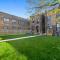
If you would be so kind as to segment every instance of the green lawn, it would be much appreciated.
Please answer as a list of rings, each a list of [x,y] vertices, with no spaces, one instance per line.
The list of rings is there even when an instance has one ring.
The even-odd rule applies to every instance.
[[[25,39],[12,41],[0,43],[0,60],[60,60],[60,37],[56,37],[52,36],[54,37],[50,36],[39,36],[41,37],[37,37]]]
[[[28,34],[16,34],[10,35],[6,34],[8,35],[0,35],[0,40],[8,39],[17,38],[27,36],[31,36]]]

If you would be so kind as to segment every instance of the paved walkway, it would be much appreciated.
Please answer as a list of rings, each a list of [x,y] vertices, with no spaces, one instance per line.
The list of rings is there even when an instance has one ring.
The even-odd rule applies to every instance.
[[[24,39],[34,37],[40,36],[41,35],[37,35],[33,36],[29,36],[25,37],[15,38],[12,39],[0,40],[0,42],[4,42],[11,41],[22,39]]]

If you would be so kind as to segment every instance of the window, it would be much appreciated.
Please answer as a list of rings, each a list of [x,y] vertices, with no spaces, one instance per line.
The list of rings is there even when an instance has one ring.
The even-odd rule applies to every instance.
[[[4,22],[9,22],[9,19],[5,18],[4,17]]]
[[[58,23],[57,22],[57,27],[60,27],[60,24]]]
[[[3,28],[4,32],[8,32],[8,26],[4,26]]]
[[[8,26],[4,26],[4,29],[8,29]]]
[[[57,31],[60,32],[60,23],[57,23]]]
[[[12,29],[16,29],[16,26],[12,26]]]
[[[4,23],[4,26],[9,26],[9,23]]]
[[[12,20],[12,24],[15,25],[16,24],[16,20]]]
[[[23,28],[22,27],[18,27],[19,30]]]
[[[16,22],[16,20],[12,20],[12,22]]]
[[[21,24],[21,21],[18,21],[18,24]]]
[[[60,17],[60,14],[56,14],[56,18]]]
[[[51,16],[46,17],[48,18],[48,23],[47,21],[48,27],[48,28],[52,28],[51,21]]]

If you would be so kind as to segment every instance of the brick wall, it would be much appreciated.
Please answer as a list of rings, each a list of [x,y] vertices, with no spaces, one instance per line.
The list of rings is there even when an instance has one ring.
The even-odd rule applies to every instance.
[[[18,17],[13,15],[11,15],[7,13],[0,12],[0,34],[16,34],[16,33],[24,33],[24,31],[27,31],[28,30],[29,24],[28,24],[28,20],[25,20],[24,18]],[[27,27],[27,28],[26,27]],[[26,32],[25,33],[26,33]]]

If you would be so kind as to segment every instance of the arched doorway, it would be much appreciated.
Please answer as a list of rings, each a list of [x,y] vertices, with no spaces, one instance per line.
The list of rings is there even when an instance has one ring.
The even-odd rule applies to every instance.
[[[39,32],[39,26],[37,24],[36,29],[37,35]]]
[[[36,33],[39,34],[40,33],[40,29],[39,24],[40,26],[39,21],[40,20],[37,20],[36,25]]]

